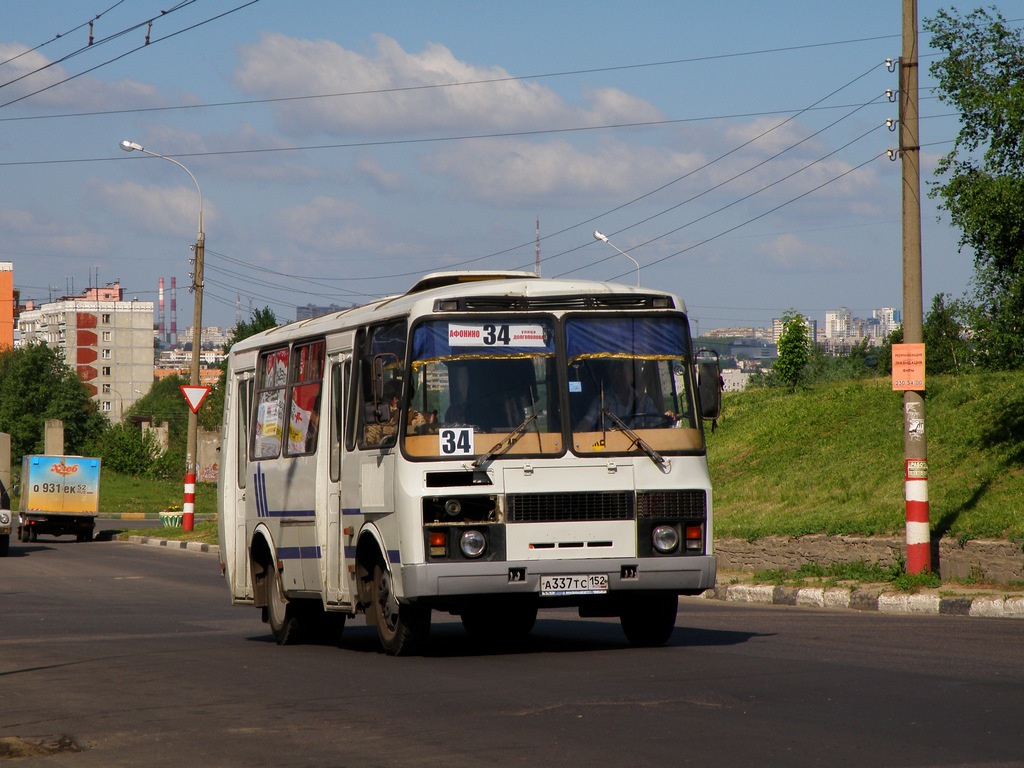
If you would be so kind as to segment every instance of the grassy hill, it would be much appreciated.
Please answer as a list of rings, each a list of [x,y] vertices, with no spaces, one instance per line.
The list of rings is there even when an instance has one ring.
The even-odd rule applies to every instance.
[[[710,466],[714,486],[715,538],[738,537],[752,540],[774,534],[798,536],[813,533],[879,535],[903,535],[905,522],[902,393],[892,391],[888,378],[823,385],[808,391],[758,390],[726,395],[717,431],[708,434]],[[930,517],[933,536],[965,540],[974,538],[1019,539],[1024,537],[1024,372],[931,377],[927,383],[925,414],[929,472]]]

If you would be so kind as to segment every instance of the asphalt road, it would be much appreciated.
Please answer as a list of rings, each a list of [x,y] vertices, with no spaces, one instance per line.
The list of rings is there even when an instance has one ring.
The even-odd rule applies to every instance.
[[[493,652],[473,647],[457,621],[436,614],[431,646],[422,657],[393,658],[377,653],[374,633],[359,617],[347,627],[340,648],[323,645],[276,647],[254,609],[231,607],[212,554],[100,541],[83,544],[45,538],[36,543],[12,545],[11,556],[0,561],[0,755],[56,753],[39,763],[50,766],[360,766],[776,766],[1024,766],[1024,626],[1020,621],[938,616],[896,616],[775,606],[761,607],[692,599],[682,601],[676,632],[665,649],[628,648],[616,620],[581,620],[569,611],[542,612],[533,635],[515,652]]]

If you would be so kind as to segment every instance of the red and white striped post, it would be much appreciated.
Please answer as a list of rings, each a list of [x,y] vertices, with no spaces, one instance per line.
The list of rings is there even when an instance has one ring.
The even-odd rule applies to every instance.
[[[189,531],[193,530],[194,522],[195,491],[196,476],[194,472],[185,474],[182,526],[183,531]]]
[[[930,530],[927,470],[927,460],[909,457],[906,461],[905,486],[906,520],[907,568],[908,574],[916,574],[930,571]]]

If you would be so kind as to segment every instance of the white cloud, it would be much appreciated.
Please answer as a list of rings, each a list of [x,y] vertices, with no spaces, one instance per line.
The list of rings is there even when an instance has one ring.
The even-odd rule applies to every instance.
[[[399,190],[403,183],[403,174],[388,171],[381,166],[375,157],[363,156],[356,159],[355,164],[355,171],[361,179],[380,191],[391,192]]]
[[[120,183],[93,181],[85,184],[84,193],[89,205],[101,207],[109,211],[110,217],[117,217],[120,226],[133,231],[178,236],[184,236],[188,233],[196,233],[198,225],[198,201],[195,186],[164,186],[144,185],[133,181]],[[203,200],[204,230],[217,216],[217,208]]]
[[[385,253],[392,247],[381,241],[377,233],[384,231],[369,213],[353,202],[326,196],[317,196],[306,202],[282,210],[275,217],[279,230],[289,241],[319,253],[333,253],[340,259],[367,252]]]
[[[124,107],[127,103],[136,108],[164,105],[158,87],[129,79],[105,81],[86,75],[69,80],[69,72],[36,50],[25,53],[26,47],[16,43],[0,43],[0,61],[4,61],[4,83],[11,84],[3,89],[0,105],[33,94],[21,104],[63,109],[100,110],[106,108]]]
[[[448,177],[462,196],[494,202],[511,202],[535,203],[539,200],[555,197],[600,198],[611,195],[621,199],[647,192],[687,172],[702,161],[699,155],[609,141],[592,148],[582,148],[561,140],[540,144],[517,139],[472,143],[439,152],[424,162],[428,170]]]
[[[786,233],[775,238],[765,246],[771,264],[777,271],[793,273],[822,272],[833,272],[842,269],[844,263],[841,254],[831,247],[822,245],[820,239],[813,242],[803,239],[792,233]]]
[[[29,254],[44,256],[48,259],[95,254],[104,250],[109,244],[105,237],[93,231],[81,229],[78,224],[62,220],[58,221],[46,214],[41,215],[25,209],[0,209],[0,230],[4,233],[5,251],[15,254]]]
[[[235,79],[238,86],[250,94],[266,98],[332,94],[348,95],[283,102],[274,105],[282,129],[294,135],[326,134],[422,135],[429,132],[464,133],[476,131],[511,131],[657,119],[660,114],[650,103],[612,88],[589,92],[590,103],[584,110],[571,107],[550,89],[527,80],[517,80],[501,67],[479,67],[461,61],[444,45],[430,44],[420,53],[405,52],[393,38],[377,34],[375,52],[368,56],[347,50],[333,41],[296,39],[282,34],[267,34],[259,43],[244,47]]]

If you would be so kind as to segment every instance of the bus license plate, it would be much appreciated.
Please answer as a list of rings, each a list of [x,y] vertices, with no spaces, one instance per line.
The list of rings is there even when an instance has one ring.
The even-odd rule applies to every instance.
[[[563,574],[561,575],[547,575],[541,576],[541,595],[553,596],[570,595],[599,594],[608,593],[608,574]]]

